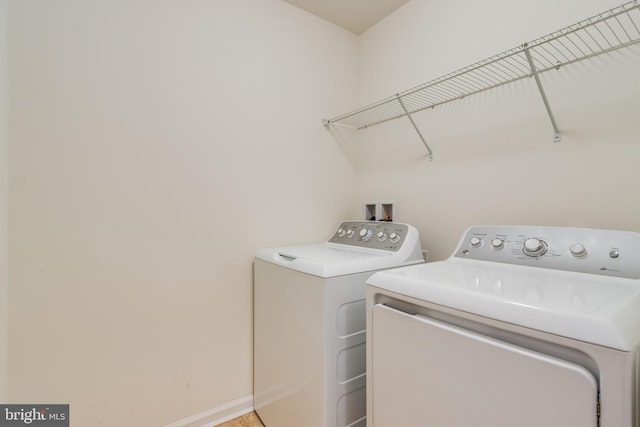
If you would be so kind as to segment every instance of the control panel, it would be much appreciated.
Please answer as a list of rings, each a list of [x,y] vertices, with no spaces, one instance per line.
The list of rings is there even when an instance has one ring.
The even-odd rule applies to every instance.
[[[392,251],[398,251],[402,245],[409,232],[408,225],[390,222],[376,221],[346,221],[341,224],[332,237],[329,242],[361,247],[371,248]]]
[[[455,252],[454,257],[579,272],[634,279],[640,279],[640,233],[623,231],[561,227],[527,226],[479,226],[468,229]]]

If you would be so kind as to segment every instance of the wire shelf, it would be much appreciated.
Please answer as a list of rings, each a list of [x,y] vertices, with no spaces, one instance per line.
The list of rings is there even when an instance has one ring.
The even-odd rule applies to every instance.
[[[402,117],[407,116],[411,119],[411,114],[501,86],[529,77],[535,77],[557,134],[559,133],[547,102],[545,94],[537,75],[573,63],[640,42],[640,0],[634,0],[575,24],[474,64],[366,106],[324,121],[325,125],[335,125],[358,129],[362,129]],[[420,134],[430,155],[431,151]]]

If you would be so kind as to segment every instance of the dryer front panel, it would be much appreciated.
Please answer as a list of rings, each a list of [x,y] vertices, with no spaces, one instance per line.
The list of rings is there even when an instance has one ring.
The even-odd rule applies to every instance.
[[[541,427],[596,427],[598,423],[598,384],[592,374],[581,366],[419,315],[408,314],[378,303],[373,307],[372,322],[372,367],[369,384],[372,388],[373,427],[419,426],[430,425],[441,427]]]

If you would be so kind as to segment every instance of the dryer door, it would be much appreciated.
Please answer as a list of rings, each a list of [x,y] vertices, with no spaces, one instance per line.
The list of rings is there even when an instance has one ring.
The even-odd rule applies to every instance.
[[[411,315],[380,304],[373,307],[372,341],[372,360],[370,377],[374,427],[423,426],[454,427],[596,427],[598,423],[597,409],[598,387],[593,375],[581,366],[526,349],[418,315]]]

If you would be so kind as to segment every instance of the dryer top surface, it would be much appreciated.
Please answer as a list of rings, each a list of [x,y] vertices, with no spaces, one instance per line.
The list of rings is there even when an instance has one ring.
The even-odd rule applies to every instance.
[[[416,266],[400,268],[378,273],[369,278],[367,284],[389,291],[401,297],[409,297],[533,329],[629,352],[640,343],[640,279],[635,278],[635,270],[640,264],[640,252],[635,246],[640,240],[639,233],[596,230],[566,229],[570,235],[566,242],[585,242],[573,247],[578,257],[570,250],[575,243],[563,245],[558,237],[565,229],[550,227],[526,228],[515,233],[490,227],[473,227],[467,231],[453,255],[448,260]],[[529,235],[546,237],[545,250],[537,255],[526,255],[523,246]],[[473,239],[487,239],[486,245]],[[581,255],[583,248],[590,255]],[[581,238],[575,237],[582,230]]]
[[[393,269],[376,273],[368,279],[368,284],[390,292],[400,298],[407,297],[440,305],[498,320],[603,346],[629,351],[640,343],[640,280],[600,276],[589,274],[493,263],[481,261],[448,259],[444,261]]]

